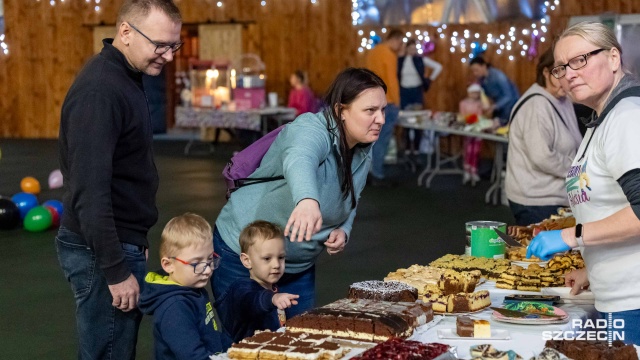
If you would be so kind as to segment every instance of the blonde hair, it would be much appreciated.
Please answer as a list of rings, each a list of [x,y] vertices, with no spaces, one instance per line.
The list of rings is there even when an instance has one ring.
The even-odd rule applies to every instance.
[[[261,220],[253,222],[245,227],[240,234],[239,241],[242,253],[247,253],[250,248],[255,244],[257,240],[281,239],[284,240],[283,232],[281,228],[275,224]]]
[[[602,23],[585,21],[573,25],[563,31],[556,41],[556,43],[562,39],[571,36],[577,36],[599,48],[610,50],[615,47],[620,54],[620,63],[622,67],[622,48],[613,31],[608,27]]]
[[[160,249],[159,250],[160,258],[175,256],[177,252],[192,245],[208,243],[213,241],[212,229],[209,223],[202,217],[196,214],[190,213],[185,214],[172,218],[166,225],[163,230],[161,237]]]

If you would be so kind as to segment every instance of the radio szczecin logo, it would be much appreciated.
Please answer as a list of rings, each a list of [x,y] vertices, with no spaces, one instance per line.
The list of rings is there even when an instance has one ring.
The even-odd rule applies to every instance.
[[[543,340],[564,340],[607,341],[610,345],[615,340],[619,340],[624,341],[624,319],[611,319],[610,313],[607,319],[586,320],[578,319],[572,319],[571,324],[572,330],[543,331],[542,336]]]

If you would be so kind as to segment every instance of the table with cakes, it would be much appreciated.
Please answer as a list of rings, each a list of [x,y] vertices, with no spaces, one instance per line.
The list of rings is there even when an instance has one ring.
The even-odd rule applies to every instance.
[[[384,278],[357,282],[346,289],[344,298],[286,320],[285,326],[277,331],[262,331],[233,345],[226,353],[211,358],[216,359],[258,359],[263,360],[332,359],[478,359],[524,360],[579,359],[638,359],[638,349],[621,341],[600,336],[605,334],[582,331],[578,326],[595,321],[598,317],[592,293],[587,290],[572,296],[564,285],[564,273],[584,267],[584,262],[579,252],[573,251],[557,255],[548,261],[526,258],[526,246],[538,232],[575,226],[575,220],[567,209],[559,209],[558,215],[529,226],[510,226],[493,222],[469,222],[467,228],[469,249],[463,255],[447,254],[427,264],[418,264],[390,271]],[[495,230],[497,226],[515,245],[508,247]],[[495,236],[486,236],[493,228]]]

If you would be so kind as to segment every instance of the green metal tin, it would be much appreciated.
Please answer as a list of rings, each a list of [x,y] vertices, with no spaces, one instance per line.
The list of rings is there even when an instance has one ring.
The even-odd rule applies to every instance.
[[[493,258],[504,258],[505,250],[506,247],[504,241],[498,236],[494,230],[496,228],[506,233],[506,224],[501,222],[491,221],[472,221],[466,223],[467,240],[471,249],[470,251],[470,255],[478,257]]]

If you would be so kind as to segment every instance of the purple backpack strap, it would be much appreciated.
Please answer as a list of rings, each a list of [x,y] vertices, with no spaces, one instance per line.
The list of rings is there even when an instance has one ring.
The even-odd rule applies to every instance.
[[[286,124],[273,130],[255,142],[232,157],[230,161],[223,170],[222,174],[225,180],[227,187],[227,199],[232,192],[245,185],[271,181],[285,178],[283,176],[264,178],[248,178],[259,166],[264,156],[278,135]]]

